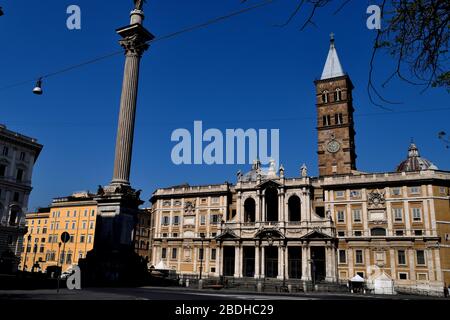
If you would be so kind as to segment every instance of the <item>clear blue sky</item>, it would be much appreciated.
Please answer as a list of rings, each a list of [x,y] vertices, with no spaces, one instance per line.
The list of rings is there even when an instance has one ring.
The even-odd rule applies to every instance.
[[[450,169],[449,151],[436,136],[440,130],[449,131],[450,110],[432,111],[436,108],[449,108],[448,93],[443,89],[431,89],[423,93],[417,88],[396,80],[382,92],[385,96],[404,103],[394,107],[397,111],[424,110],[418,113],[388,113],[370,104],[366,92],[369,59],[375,33],[366,28],[366,7],[378,1],[355,1],[338,15],[333,15],[334,7],[321,11],[315,19],[316,26],[299,32],[305,13],[283,28],[273,26],[285,20],[296,4],[294,0],[279,0],[271,5],[196,31],[154,44],[144,56],[142,63],[131,182],[135,188],[142,189],[146,201],[156,188],[187,182],[195,184],[234,182],[237,169],[247,170],[248,166],[221,165],[205,166],[192,165],[178,166],[171,163],[170,154],[174,143],[170,141],[171,132],[178,127],[192,130],[193,120],[202,120],[205,128],[280,128],[280,157],[288,176],[298,176],[301,163],[306,162],[312,175],[317,174],[314,81],[321,74],[328,50],[330,32],[336,33],[336,45],[343,66],[355,85],[354,96],[358,169],[371,172],[393,171],[396,165],[405,158],[410,138],[414,137],[422,155],[442,169]],[[111,181],[118,110],[124,58],[118,56],[47,79],[44,83],[44,96],[36,96],[31,93],[33,82],[0,92],[0,121],[11,129],[37,138],[45,147],[35,167],[32,192],[29,208],[48,205],[53,197],[68,195],[77,190],[96,190],[98,184],[105,185]],[[0,88],[29,79],[120,49],[115,29],[127,24],[132,1],[101,1],[75,0],[68,1],[13,1],[1,2],[6,14],[0,18],[0,35],[2,42],[0,65]],[[151,0],[146,7],[146,27],[158,37],[243,7],[239,0],[216,1],[204,0]],[[66,7],[71,4],[80,5],[82,12],[82,30],[70,32],[66,27]],[[387,74],[392,63],[389,56],[379,56],[375,75],[380,79]]]

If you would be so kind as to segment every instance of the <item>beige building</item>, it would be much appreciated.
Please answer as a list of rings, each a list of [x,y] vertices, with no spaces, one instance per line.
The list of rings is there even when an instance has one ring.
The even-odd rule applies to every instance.
[[[293,177],[287,177],[282,164],[278,171],[273,161],[268,168],[262,168],[259,161],[255,161],[250,171],[244,174],[238,172],[236,184],[193,186],[185,185],[155,190],[153,197],[154,227],[152,265],[175,270],[180,274],[199,275],[201,269],[203,277],[225,276],[256,283],[268,279],[290,284],[307,283],[345,283],[356,275],[363,277],[369,289],[377,289],[377,281],[384,278],[398,292],[424,292],[437,295],[442,294],[444,283],[450,284],[450,172],[441,170],[420,155],[415,143],[410,144],[406,158],[392,172],[368,173],[357,171],[352,95],[353,85],[343,70],[332,38],[330,49],[321,79],[316,81],[319,177],[310,177],[304,164]]]
[[[162,261],[168,269],[176,270],[181,274],[199,274],[201,268],[204,275],[219,276],[218,248],[216,238],[219,233],[221,223],[229,210],[229,206],[232,200],[230,186],[225,182],[224,184],[216,185],[192,187],[188,185],[177,186],[172,188],[160,189],[155,191],[151,200],[154,218],[152,264],[156,268]]]

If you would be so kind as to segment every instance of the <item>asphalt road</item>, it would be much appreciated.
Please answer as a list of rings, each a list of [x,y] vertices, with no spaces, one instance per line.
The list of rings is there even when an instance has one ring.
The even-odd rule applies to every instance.
[[[420,299],[439,299],[430,297],[398,295],[391,296],[358,295],[347,293],[311,293],[290,295],[288,294],[263,294],[239,292],[222,291],[204,290],[200,291],[196,290],[188,290],[184,288],[169,288],[147,287],[139,288],[90,288],[79,290],[73,290],[63,289],[58,293],[54,290],[2,291],[0,291],[0,299],[3,300],[175,300],[179,301],[184,300],[282,300],[347,300],[364,299],[362,300],[381,299],[409,300]]]

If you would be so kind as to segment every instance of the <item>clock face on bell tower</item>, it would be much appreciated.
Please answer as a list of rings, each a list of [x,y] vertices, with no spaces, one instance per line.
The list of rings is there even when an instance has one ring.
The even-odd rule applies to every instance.
[[[334,44],[334,38],[332,36],[327,60],[320,80],[315,81],[316,93],[318,144],[319,174],[321,176],[340,174],[351,174],[353,170],[356,170],[356,156],[354,138],[355,134],[354,130],[352,96],[353,85],[349,77],[343,72]]]

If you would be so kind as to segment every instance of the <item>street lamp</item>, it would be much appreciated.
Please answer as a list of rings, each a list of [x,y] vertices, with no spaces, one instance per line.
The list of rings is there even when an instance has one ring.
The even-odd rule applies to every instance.
[[[27,237],[27,241],[28,239],[27,245],[25,251],[25,255],[23,265],[23,271],[27,270],[26,269],[27,256],[28,250],[28,246],[30,242],[32,237],[31,237],[30,233]]]
[[[200,264],[200,275],[199,277],[201,281],[202,278],[202,270],[204,251],[203,246],[203,242],[205,238],[205,234],[203,233],[200,234],[201,240],[201,247]]]

